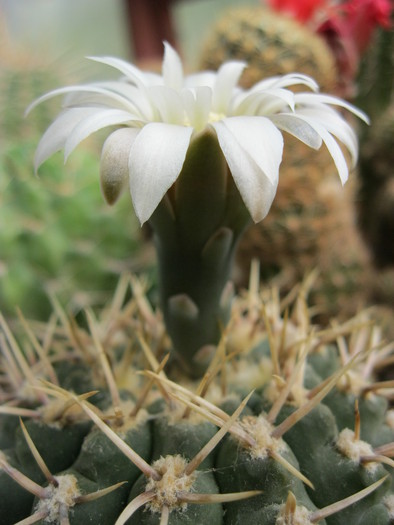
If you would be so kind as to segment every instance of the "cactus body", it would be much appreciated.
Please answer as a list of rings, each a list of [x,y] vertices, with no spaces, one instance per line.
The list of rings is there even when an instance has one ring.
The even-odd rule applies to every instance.
[[[56,365],[58,384],[35,381],[50,378],[50,361],[43,363],[38,356],[30,355],[31,368],[37,374],[16,382],[15,372],[24,362],[13,341],[14,360],[3,362],[6,401],[0,420],[4,448],[0,458],[1,525],[11,525],[32,516],[41,525],[59,525],[65,515],[71,525],[128,523],[133,524],[227,524],[299,525],[392,524],[392,497],[391,493],[393,424],[385,391],[391,384],[375,385],[365,372],[380,364],[378,329],[365,322],[365,314],[320,336],[306,316],[305,288],[284,322],[277,297],[251,290],[235,300],[229,327],[206,377],[200,384],[185,377],[175,361],[166,366],[164,375],[156,359],[166,351],[160,322],[133,282],[134,297],[122,307],[112,304],[110,323],[105,311],[94,324],[89,313],[89,330],[75,326],[68,335],[65,313],[57,312],[63,320],[54,333],[48,356]],[[360,500],[331,514],[326,507],[361,493]],[[57,486],[36,464],[39,457],[57,482]],[[5,320],[1,321],[6,341],[13,340]],[[136,344],[145,348],[145,358],[133,348]],[[37,326],[37,343],[45,334]],[[23,415],[25,426],[21,429],[17,415]],[[43,388],[38,397],[31,385]],[[334,342],[341,339],[341,353]],[[240,402],[254,388],[253,395]],[[26,336],[21,335],[21,349]]]

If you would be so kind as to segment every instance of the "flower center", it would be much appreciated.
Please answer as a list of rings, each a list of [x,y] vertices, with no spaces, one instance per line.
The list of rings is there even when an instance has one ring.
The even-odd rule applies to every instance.
[[[210,111],[208,118],[208,122],[218,122],[226,118],[226,115],[223,113],[219,113]]]

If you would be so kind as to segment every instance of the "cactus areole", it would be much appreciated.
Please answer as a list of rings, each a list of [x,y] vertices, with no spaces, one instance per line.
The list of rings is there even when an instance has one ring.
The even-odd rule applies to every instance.
[[[106,57],[93,59],[116,69],[124,76],[119,80],[61,88],[44,95],[29,107],[28,112],[39,103],[57,95],[65,95],[62,111],[44,134],[38,146],[35,161],[36,170],[52,154],[63,148],[66,158],[84,138],[103,127],[116,126],[104,143],[101,160],[101,184],[104,196],[110,204],[115,202],[125,187],[129,187],[135,212],[142,225],[147,220],[153,227],[158,258],[161,304],[174,351],[190,375],[202,375],[209,364],[212,352],[228,319],[231,303],[231,286],[229,282],[234,251],[238,239],[250,221],[260,222],[268,213],[276,192],[283,149],[283,130],[316,150],[324,143],[331,155],[343,184],[348,176],[348,167],[337,139],[348,149],[353,165],[357,158],[357,140],[354,132],[334,106],[346,109],[367,122],[367,118],[363,113],[339,98],[319,93],[317,84],[309,77],[297,73],[267,78],[246,91],[236,86],[246,64],[239,61],[225,62],[217,72],[207,71],[184,77],[180,58],[170,45],[165,44],[162,75],[143,72],[123,60]],[[300,93],[299,86],[308,91]],[[297,85],[297,93],[290,90]]]

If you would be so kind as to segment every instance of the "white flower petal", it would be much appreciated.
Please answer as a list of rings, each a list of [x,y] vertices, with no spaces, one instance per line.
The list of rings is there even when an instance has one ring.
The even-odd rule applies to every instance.
[[[48,128],[41,138],[35,153],[34,166],[36,172],[41,165],[52,155],[63,148],[68,137],[76,125],[82,120],[94,114],[97,110],[96,108],[74,108],[63,111]]]
[[[296,104],[299,104],[307,106],[326,104],[342,107],[346,109],[355,115],[369,125],[369,119],[367,115],[362,111],[344,100],[337,97],[325,94],[315,93],[296,93],[295,98]]]
[[[202,86],[196,88],[195,92],[196,96],[196,112],[199,118],[203,120],[207,120],[211,110],[213,93],[211,88]]]
[[[244,151],[251,157],[266,175],[273,185],[277,184],[279,167],[281,162],[283,149],[283,138],[281,133],[273,123],[268,118],[262,117],[246,117],[232,117],[221,120],[222,122],[235,138]]]
[[[100,178],[102,191],[106,200],[110,204],[115,203],[129,180],[129,157],[131,147],[140,131],[139,129],[125,128],[121,128],[110,134],[103,145],[100,164]]]
[[[137,216],[142,224],[148,220],[167,191],[178,177],[183,165],[193,130],[191,127],[185,127],[162,123],[150,123],[141,130],[131,148],[129,161],[130,183],[130,189],[134,207]]]
[[[313,91],[318,91],[319,87],[315,80],[309,76],[298,73],[291,73],[281,76],[271,77],[260,81],[251,87],[250,91],[253,92],[269,89],[276,88],[284,88],[299,85],[303,85],[307,87]]]
[[[219,114],[226,114],[232,97],[234,94],[234,89],[246,65],[244,62],[237,61],[225,62],[220,68],[219,68],[213,89],[213,110]]]
[[[319,91],[319,86],[317,82],[311,77],[307,75],[299,73],[289,73],[278,78],[276,82],[270,87],[275,88],[282,88],[299,85],[302,85],[306,87],[315,92]]]
[[[146,80],[146,75],[140,69],[124,60],[118,58],[112,57],[95,57],[89,56],[87,58],[93,61],[107,65],[116,69],[123,74],[133,83],[140,88],[144,88],[148,84]]]
[[[294,111],[294,94],[290,90],[279,88],[274,89],[270,89],[260,92],[250,92],[245,96],[243,92],[238,96],[234,98],[234,106],[233,113],[237,115],[257,115],[266,116],[278,111],[290,109]]]
[[[264,115],[269,115],[273,113],[278,111],[282,111],[289,108],[294,111],[295,105],[294,98],[294,94],[290,90],[279,88],[274,89],[270,89],[266,91],[266,100],[263,100],[261,104],[257,107],[257,114]]]
[[[183,70],[182,63],[178,54],[167,41],[163,43],[165,48],[162,69],[162,73],[165,86],[178,90],[180,90],[183,86]]]
[[[354,167],[357,161],[358,155],[358,142],[356,134],[347,122],[335,111],[326,111],[332,108],[326,108],[326,110],[318,110],[306,108],[299,110],[299,114],[301,114],[311,118],[318,122],[330,133],[343,143],[348,150],[351,156],[352,167]]]
[[[148,90],[152,104],[154,105],[157,110],[159,115],[157,119],[170,124],[176,124],[183,125],[185,120],[185,115],[183,107],[183,101],[181,96],[175,89],[165,86],[151,86]]]
[[[217,76],[217,73],[213,71],[203,71],[203,72],[192,74],[186,76],[184,82],[184,86],[188,88],[201,87],[208,87],[212,89],[214,88]]]
[[[322,140],[320,136],[304,119],[300,119],[296,113],[279,113],[281,114],[271,116],[270,119],[278,128],[289,133],[307,145],[316,150],[320,148],[322,143]]]
[[[107,99],[109,107],[114,107],[113,102],[119,103],[123,108],[135,112],[135,107],[133,103],[128,100],[123,96],[102,87],[93,84],[91,85],[81,85],[65,87],[56,89],[49,92],[40,97],[31,103],[25,111],[25,116],[27,116],[36,106],[45,101],[60,95],[67,95],[73,93],[91,93],[98,94],[103,96],[102,102]],[[74,100],[73,105],[78,105]]]
[[[212,103],[212,90],[208,87],[198,87],[193,89],[186,89],[182,90],[182,99],[186,114],[191,124],[197,132],[202,130],[206,125],[208,121]]]
[[[327,132],[323,127],[320,133],[323,140],[326,145],[335,164],[342,184],[345,184],[349,176],[349,172],[347,164],[344,156],[338,144],[331,134]]]
[[[94,85],[107,91],[105,95],[99,93],[95,94],[90,91],[76,92],[67,94],[64,100],[64,106],[90,106],[95,105],[105,107],[124,109],[133,112],[143,120],[151,120],[153,114],[150,102],[145,90],[143,92],[135,86],[125,82],[101,82]],[[108,93],[114,93],[121,97],[118,101],[113,98],[109,98]]]
[[[93,133],[105,127],[115,125],[123,124],[131,122],[133,120],[129,112],[116,109],[103,109],[97,110],[96,108],[96,112],[80,121],[74,128],[67,139],[64,146],[64,156],[66,161],[69,156],[79,143]]]
[[[252,92],[263,91],[269,89],[276,85],[285,78],[282,76],[275,76],[273,77],[265,78],[257,82],[257,83],[250,87],[249,92],[254,93]],[[289,82],[288,86],[289,85],[293,85],[294,84]],[[282,86],[280,87],[284,87],[286,86]]]
[[[326,145],[329,152],[334,162],[338,172],[338,174],[343,185],[347,181],[349,173],[348,167],[345,158],[341,149],[336,141],[323,125],[314,119],[298,113],[299,118],[305,120],[321,137],[323,141]]]
[[[212,124],[217,134],[220,145],[238,189],[254,221],[258,222],[266,216],[270,208],[275,195],[278,182],[278,173],[282,155],[283,141],[282,135],[278,130],[269,120],[262,117],[234,117]]]
[[[144,80],[147,86],[147,87],[155,85],[164,85],[163,77],[160,74],[147,71],[142,72],[144,76]]]

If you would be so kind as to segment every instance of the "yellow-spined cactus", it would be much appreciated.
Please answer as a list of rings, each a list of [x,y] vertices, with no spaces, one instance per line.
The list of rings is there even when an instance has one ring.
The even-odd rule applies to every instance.
[[[322,91],[332,92],[335,88],[337,83],[337,68],[333,54],[324,40],[312,30],[291,17],[274,11],[266,7],[243,7],[230,9],[209,29],[204,41],[200,60],[201,68],[216,70],[223,61],[236,59],[245,61],[248,65],[240,81],[244,87],[249,87],[267,76],[283,75],[295,71],[311,76],[318,82]]]

